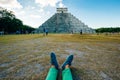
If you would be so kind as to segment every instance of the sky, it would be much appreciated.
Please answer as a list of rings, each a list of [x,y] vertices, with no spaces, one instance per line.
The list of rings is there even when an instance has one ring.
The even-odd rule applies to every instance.
[[[120,27],[120,0],[0,0],[0,7],[6,8],[7,9],[13,11],[17,18],[18,18],[23,21],[24,24],[27,25],[31,26],[35,28],[37,28],[53,15],[56,13],[56,8],[61,7],[66,7],[68,8],[68,12],[72,14],[77,18],[83,22],[90,27],[96,29],[96,28],[105,27]]]

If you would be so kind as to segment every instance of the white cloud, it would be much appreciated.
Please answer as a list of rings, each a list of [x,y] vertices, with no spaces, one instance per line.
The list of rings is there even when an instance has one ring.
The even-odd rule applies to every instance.
[[[19,9],[23,7],[22,6],[17,0],[0,0],[0,6],[5,8],[10,9],[14,8],[15,10],[15,8]]]
[[[54,12],[50,12],[54,10],[50,7],[48,8],[51,10],[46,10],[43,8],[33,6],[29,7],[31,6],[26,6],[28,7],[25,7],[21,9],[16,9],[14,10],[16,17],[23,21],[24,24],[29,25],[33,27],[37,28],[49,18],[53,15],[51,14],[54,14]],[[36,7],[33,9],[31,8]]]
[[[35,9],[35,7],[31,7],[31,9]]]
[[[25,13],[25,11],[21,10],[16,11],[15,9],[14,11],[15,15],[24,15]],[[18,12],[19,12],[19,13],[18,14]]]
[[[44,12],[44,9],[43,8],[39,8],[41,9],[37,10],[39,13]]]
[[[62,2],[61,0],[58,5],[60,7],[65,7],[65,6]]]
[[[56,4],[61,1],[63,0],[35,0],[35,3],[37,3],[41,5],[41,7],[51,6],[52,7],[56,7]]]
[[[35,15],[31,14],[30,17],[33,18],[41,18],[41,16],[39,15]]]

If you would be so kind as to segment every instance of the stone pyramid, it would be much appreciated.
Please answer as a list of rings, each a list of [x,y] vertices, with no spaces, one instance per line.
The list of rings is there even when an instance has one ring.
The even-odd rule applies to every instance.
[[[36,31],[38,33],[43,33],[44,30],[42,29],[47,29],[49,33],[81,33],[79,32],[86,33],[94,33],[95,31],[91,28],[90,28],[74,16],[70,13],[68,13],[68,9],[66,8],[57,8],[57,12],[50,18],[39,27]]]

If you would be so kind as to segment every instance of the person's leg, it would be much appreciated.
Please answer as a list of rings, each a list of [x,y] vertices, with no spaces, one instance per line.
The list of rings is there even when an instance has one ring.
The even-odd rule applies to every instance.
[[[55,67],[51,67],[45,80],[56,80],[57,78],[58,71]]]
[[[62,71],[63,69],[62,74],[62,80],[73,80],[72,75],[70,68],[73,58],[73,55],[70,55],[63,64],[62,67]]]
[[[59,67],[56,57],[57,56],[53,53],[52,52],[50,56],[51,58],[51,65],[52,65],[50,69],[49,70],[48,74],[45,80],[56,80],[57,78],[58,71]]]
[[[66,65],[65,69],[62,71],[62,80],[73,80],[71,71],[69,67],[69,65]]]

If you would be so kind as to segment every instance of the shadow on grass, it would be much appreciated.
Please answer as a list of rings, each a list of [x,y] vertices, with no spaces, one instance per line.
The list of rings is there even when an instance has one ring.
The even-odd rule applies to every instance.
[[[82,80],[82,76],[85,74],[83,70],[75,67],[71,67],[72,77],[73,75],[73,80]]]

